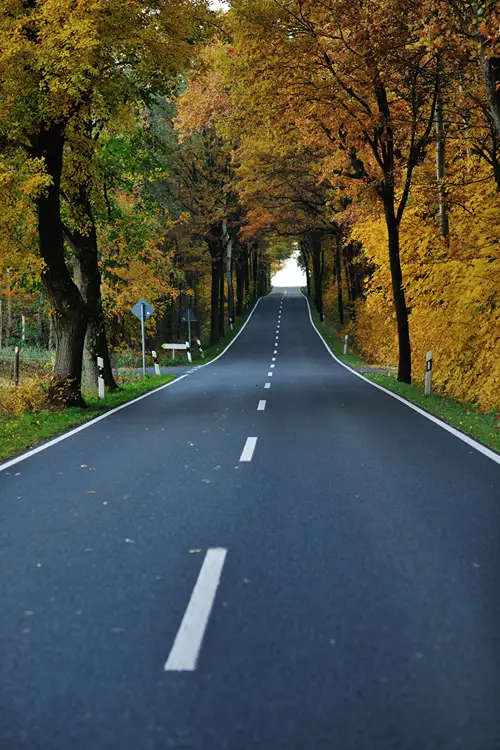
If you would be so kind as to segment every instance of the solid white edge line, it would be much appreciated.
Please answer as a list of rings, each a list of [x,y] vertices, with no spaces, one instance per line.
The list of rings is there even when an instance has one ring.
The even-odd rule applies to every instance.
[[[0,465],[0,473],[11,467],[69,438],[87,428],[129,406],[155,394],[164,389],[172,386],[184,379],[189,373],[184,374],[184,375],[177,377],[171,382],[158,387],[138,397],[108,411],[103,414],[44,443],[31,449],[24,453],[5,462]],[[223,356],[238,338],[241,334],[249,322],[259,304],[263,298],[259,298],[254,306],[247,319],[236,335],[219,355],[209,362],[196,367],[196,371],[212,364]]]
[[[266,407],[266,400],[261,400],[258,402],[257,411],[264,411]]]
[[[372,381],[343,362],[333,353],[313,321],[310,308],[309,301],[300,289],[300,291],[307,304],[310,322],[317,334],[320,338],[328,352],[336,362],[353,374],[379,390],[382,391],[448,432],[496,463],[500,465],[500,454],[485,446],[475,440],[471,437],[460,431],[396,393]]]
[[[269,389],[271,387],[271,383],[265,383],[264,387],[265,389]]]
[[[239,462],[251,462],[253,455],[257,442],[257,437],[248,437],[240,457]]]
[[[195,671],[203,639],[213,606],[228,549],[218,548],[212,548],[207,550],[205,557],[183,618],[164,668],[165,671]]]

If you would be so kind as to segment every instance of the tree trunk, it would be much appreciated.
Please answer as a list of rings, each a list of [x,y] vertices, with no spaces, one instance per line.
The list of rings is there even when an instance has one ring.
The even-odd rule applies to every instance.
[[[405,297],[400,259],[400,247],[399,230],[394,209],[394,190],[390,187],[385,190],[384,201],[384,206],[386,222],[388,233],[388,244],[393,296],[397,325],[399,357],[397,380],[401,382],[411,383],[411,352],[408,315]]]
[[[206,240],[211,259],[211,307],[210,312],[211,316],[210,331],[210,345],[216,344],[220,340],[221,330],[221,314],[222,316],[222,332],[224,328],[224,306],[223,302],[224,298],[224,266],[223,261],[224,253],[223,230],[222,222],[217,222],[211,226]],[[222,297],[222,307],[221,304],[221,295]]]
[[[212,257],[211,274],[211,314],[210,337],[210,345],[214,345],[218,342],[220,337],[219,332],[219,297],[220,275],[220,260],[216,257]]]
[[[309,242],[311,250],[311,254],[313,270],[314,298],[315,307],[322,322],[324,319],[323,300],[322,279],[322,249],[321,234],[314,232],[309,235]]]
[[[234,321],[234,303],[233,280],[233,257],[232,257],[233,241],[224,221],[224,231],[226,246],[226,265],[228,312],[228,319]]]
[[[449,237],[449,229],[448,210],[444,180],[445,180],[445,134],[443,120],[443,110],[441,92],[441,83],[439,83],[436,101],[435,116],[436,144],[436,174],[439,204],[439,218],[440,234],[443,239],[448,241]]]
[[[500,137],[500,57],[488,57],[481,55],[481,63],[487,91],[488,100],[491,116],[498,136]]]
[[[258,295],[258,245],[253,250],[252,256],[253,266],[252,270],[253,284],[253,298],[255,299]]]
[[[89,234],[85,235],[78,231],[71,232],[65,228],[64,235],[73,252],[73,266],[75,282],[87,306],[89,315],[84,348],[85,386],[90,390],[97,390],[98,381],[97,356],[103,358],[104,379],[105,385],[111,390],[116,390],[118,387],[113,376],[105,327],[105,322],[101,296],[101,276],[98,264],[98,254],[97,237],[90,204],[87,196],[83,190],[75,201],[89,220]]]
[[[219,301],[219,334],[222,338],[225,334],[225,290],[224,255],[221,254],[220,265]]]
[[[342,278],[342,261],[341,257],[342,241],[340,234],[338,232],[335,236],[335,270],[338,301],[338,312],[340,325],[344,326],[344,308],[343,301]]]
[[[244,311],[245,283],[245,274],[246,256],[243,264],[240,257],[235,261],[236,281],[236,315],[241,316]]]
[[[302,240],[300,243],[300,249],[304,265],[306,277],[307,294],[309,298],[311,294],[311,281],[309,263],[309,253],[307,248],[307,244]]]
[[[64,254],[64,245],[60,217],[60,185],[64,140],[64,125],[54,123],[50,128],[38,134],[33,145],[32,154],[44,160],[47,173],[52,177],[52,183],[37,200],[38,226],[40,252],[45,264],[42,277],[46,293],[53,311],[52,319],[56,338],[56,353],[55,372],[63,388],[62,397],[67,406],[85,406],[81,393],[81,382],[83,350],[88,314],[85,303],[66,266]]]

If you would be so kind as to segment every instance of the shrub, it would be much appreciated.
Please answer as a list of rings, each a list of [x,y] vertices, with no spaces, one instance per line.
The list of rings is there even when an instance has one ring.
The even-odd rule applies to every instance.
[[[28,379],[18,385],[5,388],[0,392],[0,405],[8,412],[13,415],[19,415],[26,412],[33,413],[46,410],[59,411],[64,408],[64,404],[67,384],[63,382],[53,373],[38,375]]]

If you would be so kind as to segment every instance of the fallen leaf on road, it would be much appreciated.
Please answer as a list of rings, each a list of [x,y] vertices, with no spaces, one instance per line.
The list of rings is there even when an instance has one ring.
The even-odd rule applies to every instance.
[[[95,490],[91,490],[86,493],[88,494],[96,494],[96,491]]]
[[[190,554],[199,553],[203,550],[199,549],[195,548],[197,549],[190,549],[189,552]]]
[[[209,483],[211,483],[211,480],[207,479],[202,479],[201,481],[208,484]]]
[[[125,543],[133,544],[137,543],[134,540],[127,538],[125,539]]]

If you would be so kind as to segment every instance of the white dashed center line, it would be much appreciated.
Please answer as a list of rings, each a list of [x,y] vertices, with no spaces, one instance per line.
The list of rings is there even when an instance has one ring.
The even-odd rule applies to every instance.
[[[208,549],[188,605],[168,658],[164,666],[165,671],[194,671],[216,594],[225,560],[227,549],[217,548]]]
[[[249,437],[247,439],[241,455],[239,461],[242,462],[251,462],[253,455],[257,442],[257,437]]]
[[[273,376],[273,372],[268,372],[268,377],[272,377]]]
[[[264,387],[265,389],[269,389],[271,387],[271,383],[266,383]]]
[[[276,357],[273,357],[272,360],[274,363],[276,361]]]
[[[258,403],[257,411],[264,411],[266,407],[266,400],[260,400]]]
[[[270,366],[271,368],[275,368],[275,364],[271,364]]]

